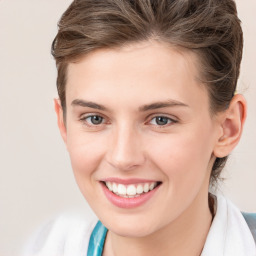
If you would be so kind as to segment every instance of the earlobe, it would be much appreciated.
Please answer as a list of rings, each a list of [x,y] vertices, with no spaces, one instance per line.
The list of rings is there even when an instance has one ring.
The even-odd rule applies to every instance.
[[[65,145],[67,140],[67,135],[66,128],[64,120],[63,110],[59,99],[54,99],[54,104],[55,110],[57,117],[57,123],[62,137],[64,142],[65,142]]]
[[[233,97],[233,98],[228,109],[221,115],[221,119],[220,123],[222,132],[220,137],[219,137],[214,149],[214,156],[221,158],[227,156],[235,147],[238,143],[241,137],[246,117],[247,110],[247,106],[245,98],[242,95],[238,94]]]

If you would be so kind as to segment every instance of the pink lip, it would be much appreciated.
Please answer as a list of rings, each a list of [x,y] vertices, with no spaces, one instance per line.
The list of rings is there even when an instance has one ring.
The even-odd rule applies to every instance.
[[[147,202],[156,192],[160,186],[158,186],[154,189],[144,194],[141,194],[140,196],[132,198],[126,198],[118,196],[110,191],[108,189],[101,181],[100,183],[103,189],[103,191],[108,200],[113,204],[118,207],[122,208],[126,208],[126,209],[138,207]]]
[[[106,181],[112,182],[119,183],[117,184],[122,184],[126,185],[131,184],[148,183],[157,182],[154,180],[138,179],[139,178],[123,179],[112,177],[108,178],[107,178],[101,181],[108,182]]]

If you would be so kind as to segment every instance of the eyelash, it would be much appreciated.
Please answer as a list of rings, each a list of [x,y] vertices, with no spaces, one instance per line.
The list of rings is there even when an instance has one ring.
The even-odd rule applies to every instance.
[[[156,120],[157,118],[161,118],[166,120],[168,123],[166,124],[161,125],[157,124],[152,124],[158,128],[164,128],[169,126],[173,124],[178,122],[178,121],[174,119],[164,115],[157,115],[155,116],[154,117],[150,119],[149,123],[153,121],[154,119]]]
[[[86,125],[90,127],[98,127],[104,123],[97,124],[93,124],[91,121],[90,123],[87,121],[86,120],[94,117],[98,117],[102,119],[102,120],[106,120],[105,119],[103,116],[96,114],[88,114],[90,115],[83,116],[80,118],[80,122],[81,121]]]
[[[101,126],[102,125],[107,124],[106,120],[102,115],[94,114],[88,114],[90,115],[82,116],[79,120],[82,122],[87,126],[92,128],[96,128]],[[168,123],[166,124],[161,125],[157,124],[150,124],[153,125],[153,126],[161,129],[161,128],[165,128],[178,122],[178,120],[176,120],[167,116],[163,115],[156,115],[152,117],[150,117],[150,120],[146,122],[146,124],[150,123],[155,119],[156,121],[156,118],[161,118],[166,119]],[[102,119],[103,122],[102,122],[98,124],[93,124],[91,121],[89,122],[85,120],[90,119],[94,117],[97,117]]]

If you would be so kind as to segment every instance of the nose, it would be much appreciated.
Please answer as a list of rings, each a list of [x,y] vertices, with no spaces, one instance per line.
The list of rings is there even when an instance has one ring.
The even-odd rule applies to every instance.
[[[141,137],[138,131],[137,131],[132,127],[123,126],[115,130],[117,131],[113,131],[112,135],[109,141],[109,146],[106,157],[108,163],[116,169],[121,170],[127,171],[132,170],[142,165],[145,161],[145,155],[142,148]]]

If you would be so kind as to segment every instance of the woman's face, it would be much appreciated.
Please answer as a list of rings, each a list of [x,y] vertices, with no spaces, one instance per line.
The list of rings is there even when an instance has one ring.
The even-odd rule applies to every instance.
[[[66,128],[62,132],[70,156],[75,177],[80,190],[96,214],[105,226],[117,234],[134,237],[146,236],[172,224],[182,216],[189,216],[207,204],[208,188],[211,168],[215,158],[213,154],[214,148],[220,132],[219,126],[216,118],[211,117],[209,110],[209,99],[205,87],[199,82],[195,56],[191,53],[177,50],[156,42],[145,42],[138,44],[134,44],[124,48],[98,50],[89,54],[80,61],[69,65],[66,92]]]

